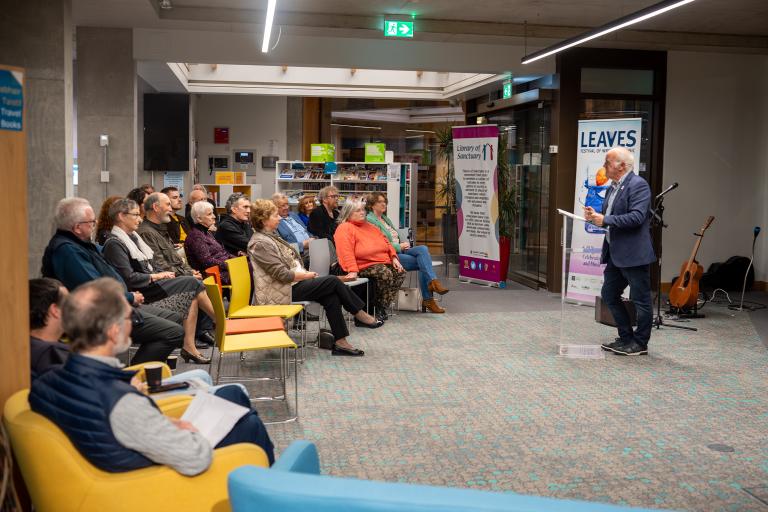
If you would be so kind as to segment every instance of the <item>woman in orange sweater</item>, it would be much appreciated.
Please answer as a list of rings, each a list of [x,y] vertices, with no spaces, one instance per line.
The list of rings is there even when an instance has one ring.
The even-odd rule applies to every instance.
[[[405,278],[405,272],[393,247],[379,229],[366,221],[366,213],[363,201],[356,199],[348,199],[345,203],[338,220],[339,224],[334,235],[334,240],[339,264],[342,269],[348,273],[347,278],[365,277],[375,282],[374,304],[377,316],[381,319],[387,319],[386,308],[396,300],[397,292]]]

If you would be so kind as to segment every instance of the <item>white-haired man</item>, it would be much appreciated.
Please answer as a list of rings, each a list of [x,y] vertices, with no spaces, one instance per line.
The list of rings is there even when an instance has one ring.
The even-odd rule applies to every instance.
[[[102,277],[112,277],[122,284],[126,299],[133,306],[134,330],[134,341],[141,345],[133,359],[136,364],[151,361],[164,361],[173,350],[182,346],[184,337],[184,331],[180,324],[184,321],[179,314],[161,308],[150,306],[142,306],[144,298],[140,292],[128,292],[126,287],[120,276],[103,257],[92,239],[95,230],[96,218],[90,203],[84,198],[66,198],[61,200],[57,206],[54,218],[57,230],[45,250],[43,258],[42,276],[57,279],[71,291],[83,284]]]
[[[620,355],[647,355],[653,317],[650,278],[650,264],[656,260],[650,234],[650,211],[651,191],[647,182],[633,171],[634,159],[630,151],[621,146],[607,151],[604,166],[607,177],[613,181],[603,205],[603,210],[600,214],[590,207],[584,208],[585,218],[598,226],[603,226],[607,229],[602,249],[601,263],[606,264],[601,295],[616,321],[619,337],[615,342],[604,344],[602,348]],[[623,304],[621,295],[626,286],[630,286],[630,298],[634,304],[637,314],[637,329],[633,330],[631,320]]]

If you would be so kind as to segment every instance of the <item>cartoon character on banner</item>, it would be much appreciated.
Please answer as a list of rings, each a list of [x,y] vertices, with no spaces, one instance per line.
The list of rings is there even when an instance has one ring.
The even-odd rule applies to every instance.
[[[579,202],[584,206],[591,207],[598,212],[602,211],[603,203],[609,186],[609,180],[604,167],[600,167],[595,174],[594,177],[590,177],[588,172],[582,188],[582,192],[579,197]],[[585,223],[585,230],[589,233],[605,233],[605,229],[601,228],[589,223]],[[581,199],[586,190],[586,195],[584,200]]]

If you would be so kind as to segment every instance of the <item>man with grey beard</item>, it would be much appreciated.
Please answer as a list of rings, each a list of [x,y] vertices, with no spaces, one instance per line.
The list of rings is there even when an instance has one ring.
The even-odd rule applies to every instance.
[[[138,227],[138,232],[144,242],[153,250],[152,267],[160,271],[169,271],[174,272],[176,276],[193,276],[201,280],[201,274],[189,266],[180,256],[174,245],[168,230],[168,226],[171,221],[172,208],[170,200],[166,194],[155,192],[146,198],[144,204],[146,214],[145,221]]]

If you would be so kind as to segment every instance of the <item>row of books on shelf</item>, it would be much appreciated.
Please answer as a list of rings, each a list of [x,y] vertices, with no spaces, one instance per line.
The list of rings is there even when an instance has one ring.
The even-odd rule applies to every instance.
[[[298,170],[287,170],[280,173],[279,179],[294,180],[325,180],[330,181],[332,175],[335,181],[387,181],[387,175],[386,171],[380,170],[346,170],[340,171],[335,175],[326,174],[322,171],[312,170],[314,171]]]

